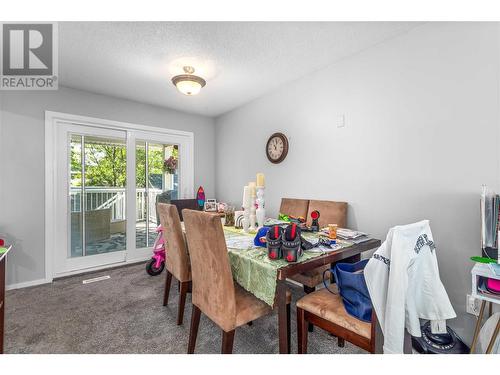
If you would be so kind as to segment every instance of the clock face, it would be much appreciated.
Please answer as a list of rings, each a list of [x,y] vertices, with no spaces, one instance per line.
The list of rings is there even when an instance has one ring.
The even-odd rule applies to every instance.
[[[287,154],[288,150],[288,141],[285,135],[281,133],[274,133],[269,139],[266,146],[266,153],[269,160],[273,163],[279,163],[284,160]]]

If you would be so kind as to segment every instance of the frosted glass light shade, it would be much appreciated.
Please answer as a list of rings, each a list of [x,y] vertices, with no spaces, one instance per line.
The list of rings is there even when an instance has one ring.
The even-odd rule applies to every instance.
[[[176,86],[179,91],[185,95],[189,95],[189,96],[198,94],[200,91],[202,87],[200,83],[190,80],[184,80],[176,83]]]
[[[179,91],[185,95],[191,96],[195,95],[199,93],[202,87],[206,86],[206,81],[202,78],[193,74],[194,72],[194,68],[190,66],[185,66],[183,69],[186,74],[177,75],[172,78],[172,82],[176,87]]]

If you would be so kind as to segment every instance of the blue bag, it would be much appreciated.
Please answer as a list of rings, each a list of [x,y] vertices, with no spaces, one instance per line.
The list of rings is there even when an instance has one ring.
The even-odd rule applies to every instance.
[[[262,247],[266,247],[266,242],[261,242],[260,239],[262,237],[266,237],[267,232],[270,230],[270,227],[263,227],[259,229],[255,237],[254,238],[254,245],[257,246]]]
[[[355,263],[337,263],[334,268],[330,270],[333,274],[339,290],[339,292],[347,312],[358,319],[367,322],[371,322],[372,312],[372,305],[363,272],[364,268],[370,259],[366,259]],[[324,280],[324,285],[329,291],[333,293],[328,287]]]

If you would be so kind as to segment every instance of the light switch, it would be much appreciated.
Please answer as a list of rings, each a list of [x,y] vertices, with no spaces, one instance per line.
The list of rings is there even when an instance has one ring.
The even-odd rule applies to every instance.
[[[343,115],[338,115],[337,118],[336,122],[337,124],[337,128],[340,128],[345,127],[345,115],[341,114]]]

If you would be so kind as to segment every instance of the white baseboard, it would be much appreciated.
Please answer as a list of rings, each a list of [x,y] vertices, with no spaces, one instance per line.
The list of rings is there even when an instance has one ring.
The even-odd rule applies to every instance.
[[[140,257],[128,260],[129,261],[106,265],[98,267],[94,267],[85,269],[72,271],[58,274],[55,275],[55,279],[56,278],[71,276],[75,276],[81,274],[99,271],[137,263],[143,262],[151,258],[150,254],[149,256],[145,257]],[[30,281],[6,285],[6,290],[11,290],[18,289],[40,285],[50,283],[54,280],[50,279],[38,279]]]
[[[7,285],[6,286],[6,290],[11,290],[29,287],[43,284],[50,283],[53,281],[49,279],[38,279],[36,280],[35,280],[24,282]]]
[[[54,279],[57,279],[70,276],[74,276],[83,274],[92,273],[105,270],[133,264],[143,262],[151,258],[151,254],[147,254],[149,255],[145,257],[139,257],[131,259],[121,262],[112,263],[100,266],[92,267],[81,269],[73,270],[57,273],[54,275]]]

